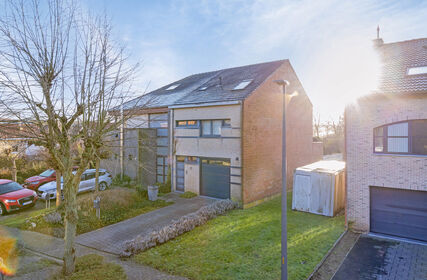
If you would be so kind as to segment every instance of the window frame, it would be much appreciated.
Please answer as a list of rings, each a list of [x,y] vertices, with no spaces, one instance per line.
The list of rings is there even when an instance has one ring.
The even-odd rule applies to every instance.
[[[373,145],[372,149],[374,154],[381,154],[400,155],[427,156],[427,154],[413,153],[413,139],[414,135],[413,134],[412,123],[416,121],[427,121],[427,119],[410,119],[412,120],[407,120],[396,122],[386,124],[373,128]],[[406,138],[408,141],[408,152],[390,152],[388,149],[388,138]],[[408,136],[388,136],[388,127],[396,124],[400,124],[403,123],[408,123]],[[382,153],[375,150],[376,146],[376,142],[374,141],[378,138],[382,138],[383,149]],[[383,128],[383,136],[376,136],[376,129]]]

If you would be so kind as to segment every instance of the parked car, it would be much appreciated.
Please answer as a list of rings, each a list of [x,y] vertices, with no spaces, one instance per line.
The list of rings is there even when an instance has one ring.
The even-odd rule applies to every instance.
[[[51,182],[56,180],[56,173],[54,169],[48,169],[43,172],[39,175],[28,178],[24,181],[24,187],[36,191],[42,185],[46,183]]]
[[[95,177],[96,169],[88,169],[82,174],[80,183],[78,193],[95,190]],[[38,188],[37,193],[38,197],[42,199],[56,199],[56,181],[52,182],[49,182]],[[106,189],[111,185],[112,181],[112,175],[108,173],[105,169],[99,169],[99,190],[102,191]],[[61,191],[63,188],[63,177],[61,177]],[[75,172],[72,173],[75,174]]]
[[[9,212],[17,210],[28,207],[31,207],[35,205],[37,198],[36,192],[25,188],[16,182],[10,180],[0,179],[0,215],[4,215]]]

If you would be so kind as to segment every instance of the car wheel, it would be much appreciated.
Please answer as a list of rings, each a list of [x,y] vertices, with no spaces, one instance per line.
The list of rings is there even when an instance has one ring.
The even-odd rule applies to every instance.
[[[0,204],[0,216],[6,215],[7,213],[5,206],[1,203]]]
[[[102,191],[106,190],[107,188],[107,184],[105,182],[101,182],[99,185],[99,190]]]

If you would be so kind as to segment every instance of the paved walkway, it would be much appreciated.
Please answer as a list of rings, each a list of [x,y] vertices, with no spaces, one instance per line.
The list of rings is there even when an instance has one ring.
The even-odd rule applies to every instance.
[[[109,253],[119,255],[122,249],[123,249],[122,244],[126,241],[130,240],[141,234],[148,234],[155,230],[168,224],[173,220],[176,220],[185,215],[195,212],[203,206],[207,205],[215,201],[214,199],[199,197],[195,197],[190,199],[180,198],[178,194],[174,193],[170,193],[165,198],[175,202],[174,204],[138,216],[100,229],[77,236],[75,243]]]
[[[355,245],[343,262],[341,266],[333,278],[335,280],[345,279],[348,280],[356,279],[361,280],[410,280],[427,279],[427,245],[409,243],[402,241],[397,241],[388,239],[376,238],[364,235],[360,237]]]

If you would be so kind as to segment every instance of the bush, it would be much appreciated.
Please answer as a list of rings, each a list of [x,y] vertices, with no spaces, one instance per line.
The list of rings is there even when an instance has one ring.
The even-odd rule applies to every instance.
[[[102,279],[104,280],[127,279],[127,275],[121,266],[117,264],[113,263],[105,263],[103,257],[99,255],[94,254],[91,254],[76,258],[76,264],[75,271],[72,275],[68,276],[63,276],[61,271],[56,274],[51,278],[57,280],[63,279],[72,280],[78,280],[82,279],[89,280],[95,280]]]
[[[180,195],[180,197],[185,198],[192,198],[197,196],[197,194],[189,191],[187,191]]]
[[[113,179],[112,184],[118,186],[127,187],[131,187],[132,185],[132,180],[128,175],[124,174],[123,175],[123,179],[120,177],[122,176],[121,173],[118,173]]]
[[[171,224],[164,227],[147,235],[141,235],[132,240],[128,241],[124,243],[124,248],[121,253],[121,257],[127,257],[164,243],[179,236],[184,233],[192,230],[196,227],[204,224],[209,220],[219,215],[223,215],[228,211],[237,207],[237,203],[230,200],[220,200],[201,208],[195,212],[184,216],[177,220],[172,221]]]
[[[135,188],[138,194],[141,198],[148,199],[148,192],[146,187],[142,186],[138,185],[140,186],[136,186]]]

